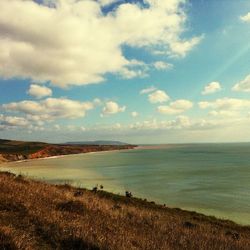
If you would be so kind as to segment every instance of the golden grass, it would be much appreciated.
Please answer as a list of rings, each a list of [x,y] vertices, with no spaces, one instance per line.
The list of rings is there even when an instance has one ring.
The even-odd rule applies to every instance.
[[[0,249],[68,249],[122,249],[126,250],[133,249],[153,250],[168,249],[210,249],[250,249],[250,227],[243,227],[229,221],[225,221],[193,212],[189,212],[178,209],[171,209],[160,205],[156,205],[136,198],[128,198],[101,191],[94,192],[89,190],[73,188],[67,185],[59,186],[33,181],[7,173],[0,173],[1,190],[0,195]]]

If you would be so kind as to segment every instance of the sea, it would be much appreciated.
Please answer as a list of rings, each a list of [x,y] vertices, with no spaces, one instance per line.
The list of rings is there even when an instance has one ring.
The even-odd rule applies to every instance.
[[[51,183],[62,184],[67,183],[78,187],[91,188],[102,185],[104,186],[104,190],[123,195],[127,190],[137,197],[175,208],[179,208],[194,211],[224,219],[229,219],[243,225],[250,225],[250,143],[228,143],[214,144],[174,144],[141,146],[132,150],[127,150],[91,153],[65,156],[10,163],[0,165],[0,170],[6,170]]]

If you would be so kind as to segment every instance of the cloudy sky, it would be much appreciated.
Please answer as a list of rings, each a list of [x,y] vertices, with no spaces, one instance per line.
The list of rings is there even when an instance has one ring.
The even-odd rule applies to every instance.
[[[57,142],[104,139],[113,140],[120,140],[132,143],[164,143],[250,141],[250,0],[76,0],[0,0],[0,138]]]

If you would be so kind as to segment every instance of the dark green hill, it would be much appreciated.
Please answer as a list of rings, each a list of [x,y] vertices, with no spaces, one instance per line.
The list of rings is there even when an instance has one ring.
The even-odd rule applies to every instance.
[[[0,139],[0,154],[29,154],[34,153],[44,148],[49,145],[49,144],[42,142],[32,142],[20,141],[10,140]]]

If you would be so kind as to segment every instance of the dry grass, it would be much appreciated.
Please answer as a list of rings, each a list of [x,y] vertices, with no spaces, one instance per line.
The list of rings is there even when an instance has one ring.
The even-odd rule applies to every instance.
[[[142,249],[156,250],[165,249],[233,249],[250,249],[250,228],[241,226],[229,221],[219,220],[213,217],[209,217],[193,212],[188,212],[178,209],[172,209],[162,206],[153,204],[139,199],[122,197],[102,191],[95,192],[82,189],[77,189],[66,185],[62,186],[51,185],[33,181],[7,173],[0,173],[1,190],[0,195],[0,249],[68,249]]]

